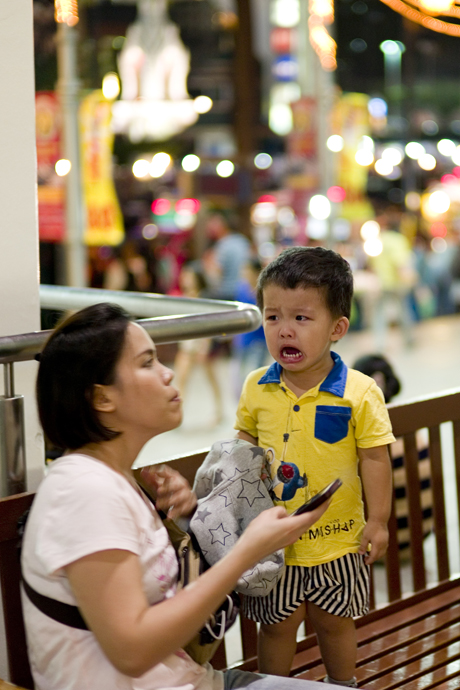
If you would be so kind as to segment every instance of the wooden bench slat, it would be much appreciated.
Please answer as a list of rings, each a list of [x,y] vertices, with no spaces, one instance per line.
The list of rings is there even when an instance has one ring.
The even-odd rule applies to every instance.
[[[442,630],[437,630],[433,633],[425,635],[414,641],[400,640],[398,645],[391,647],[386,651],[381,649],[378,655],[368,655],[364,650],[364,659],[362,650],[359,650],[356,674],[358,680],[367,686],[375,678],[379,678],[397,672],[403,665],[404,669],[411,667],[417,668],[417,662],[422,663],[427,657],[439,652],[438,656],[437,659],[441,658],[439,655],[447,649],[453,650],[452,644],[456,643],[460,644],[460,621],[455,624]],[[321,662],[308,669],[302,677],[318,681],[325,677],[326,669]]]
[[[393,491],[391,512],[388,524],[389,538],[389,544],[387,552],[385,556],[385,562],[386,580],[388,596],[389,601],[391,602],[401,598],[402,592],[400,569],[399,567],[400,563],[398,537],[397,522],[395,506],[395,496]]]
[[[424,589],[426,585],[425,562],[423,548],[423,530],[421,517],[422,513],[420,491],[420,483],[418,469],[418,461],[419,457],[415,433],[410,433],[404,436],[404,448],[405,452],[404,465],[406,473],[406,492],[408,500],[409,518],[409,524],[411,539],[411,554],[413,586],[414,591],[418,591]]]
[[[406,688],[409,683],[415,683],[414,688],[419,688],[424,677],[429,681],[431,674],[437,672],[439,681],[444,680],[450,676],[449,666],[453,663],[460,661],[460,639],[439,650],[429,653],[407,665],[403,662],[396,668],[374,680],[369,680],[361,674],[359,668],[356,674],[359,684],[367,690],[401,690],[402,687]],[[430,687],[429,684],[424,687]]]
[[[449,666],[449,678],[446,680],[442,680],[438,683],[437,676],[442,674],[437,671],[432,674],[430,679],[423,678],[419,679],[419,685],[410,687],[408,686],[403,686],[403,690],[459,690],[460,686],[460,662],[452,662]],[[428,686],[428,681],[431,684]]]
[[[456,625],[460,625],[460,603],[458,605],[423,619],[414,624],[408,621],[406,627],[402,628],[395,632],[390,627],[386,635],[358,647],[358,665],[368,663],[406,646],[409,642],[413,643],[444,629]],[[318,646],[296,654],[296,670],[311,669],[321,664],[321,657]],[[320,676],[324,670],[320,669]]]
[[[437,560],[438,579],[445,579],[449,577],[448,547],[446,521],[445,508],[444,483],[444,476],[442,464],[440,430],[438,426],[429,428],[429,449],[431,469],[431,476],[433,499],[433,512],[435,529]]]
[[[392,403],[388,405],[388,410],[393,430],[394,436],[399,437],[409,433],[414,432],[422,428],[426,428],[439,425],[447,421],[460,421],[460,392],[441,391],[439,394],[432,394],[429,398],[420,400],[415,400],[404,403]]]

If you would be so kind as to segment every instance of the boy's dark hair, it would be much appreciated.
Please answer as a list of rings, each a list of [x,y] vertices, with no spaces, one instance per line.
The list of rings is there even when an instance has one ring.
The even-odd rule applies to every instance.
[[[350,318],[351,306],[353,294],[353,276],[349,263],[334,251],[321,247],[293,247],[283,251],[280,255],[264,268],[259,277],[257,288],[257,301],[259,308],[263,310],[263,291],[269,285],[274,284],[284,289],[307,288],[313,287],[323,290],[327,306],[332,316],[336,318],[343,316]]]
[[[86,308],[73,314],[56,327],[46,344],[39,358],[40,363],[36,386],[36,394],[40,421],[48,441],[58,448],[74,450],[90,442],[97,443],[115,438],[120,433],[102,425],[91,402],[95,384],[109,385],[114,382],[116,365],[121,355],[125,342],[127,327],[132,319],[120,306],[106,303],[101,303]]]

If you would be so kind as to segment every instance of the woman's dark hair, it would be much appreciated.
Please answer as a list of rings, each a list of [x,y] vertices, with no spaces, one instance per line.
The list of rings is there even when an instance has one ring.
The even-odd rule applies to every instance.
[[[376,355],[368,355],[358,358],[352,366],[352,368],[365,374],[371,377],[376,373],[384,374],[385,386],[382,390],[386,404],[396,395],[400,392],[401,388],[400,382],[390,364],[383,355],[378,354]]]
[[[273,284],[285,289],[308,288],[317,288],[323,290],[327,306],[334,319],[343,316],[350,318],[351,306],[353,294],[353,276],[349,263],[336,252],[322,247],[293,247],[283,251],[280,255],[264,268],[259,277],[257,288],[257,301],[259,308],[263,310],[263,292],[266,287]]]
[[[41,354],[36,389],[39,418],[48,441],[57,448],[74,450],[86,444],[110,440],[120,433],[102,425],[91,403],[95,384],[109,385],[114,382],[115,368],[123,349],[128,325],[132,319],[120,306],[106,303],[101,303],[86,308],[66,318],[52,333]]]

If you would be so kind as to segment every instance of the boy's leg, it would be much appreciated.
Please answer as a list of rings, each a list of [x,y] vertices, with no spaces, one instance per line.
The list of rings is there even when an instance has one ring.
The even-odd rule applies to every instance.
[[[296,649],[296,639],[297,631],[300,625],[305,618],[305,603],[302,603],[289,617],[279,623],[269,624],[261,623],[258,639],[258,651],[259,669],[260,673],[282,676],[288,676],[291,668]]]
[[[315,604],[307,601],[307,610],[308,616],[316,632],[323,661],[330,679],[341,681],[348,681],[354,677],[356,662],[357,651],[356,630],[353,618],[334,615],[325,611]]]

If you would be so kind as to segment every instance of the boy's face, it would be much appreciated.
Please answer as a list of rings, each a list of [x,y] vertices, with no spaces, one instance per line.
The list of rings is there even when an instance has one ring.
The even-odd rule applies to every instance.
[[[291,381],[299,380],[307,372],[315,372],[326,375],[331,367],[330,349],[331,343],[340,340],[347,332],[349,323],[346,317],[333,318],[327,306],[323,291],[315,287],[305,288],[285,289],[273,284],[268,284],[263,291],[264,306],[263,311],[263,322],[267,345],[270,354],[284,369]]]

